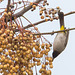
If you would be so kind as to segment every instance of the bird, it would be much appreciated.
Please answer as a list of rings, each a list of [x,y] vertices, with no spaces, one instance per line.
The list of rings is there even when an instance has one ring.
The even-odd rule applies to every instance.
[[[54,40],[53,45],[53,53],[52,54],[53,60],[61,53],[63,52],[66,47],[68,40],[69,35],[69,31],[64,31],[62,32],[58,32]],[[66,29],[66,28],[64,24],[64,13],[59,11],[58,14],[60,25],[60,30],[62,30]]]

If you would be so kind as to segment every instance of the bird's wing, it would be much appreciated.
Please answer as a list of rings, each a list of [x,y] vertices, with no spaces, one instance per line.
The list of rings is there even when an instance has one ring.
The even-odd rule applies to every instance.
[[[66,46],[68,41],[69,33],[69,31],[66,31],[65,33],[66,35],[65,34],[66,37],[64,46],[65,45]]]

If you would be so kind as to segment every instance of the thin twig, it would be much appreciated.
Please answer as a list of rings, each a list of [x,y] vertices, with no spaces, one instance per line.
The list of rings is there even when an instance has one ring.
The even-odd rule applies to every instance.
[[[23,29],[23,24],[20,16],[19,18]]]
[[[69,14],[74,14],[75,12],[75,11],[71,11],[71,12],[64,14],[64,16],[71,15]]]
[[[66,31],[75,30],[75,28],[72,28],[68,29],[56,31],[49,32],[45,33],[41,33],[33,34],[34,35],[46,35],[51,34],[51,35],[55,33],[63,32]]]
[[[37,22],[33,24],[34,25],[30,24],[26,25],[28,26],[23,27],[23,29],[27,29],[28,28],[33,27],[33,25],[35,26],[41,23],[44,23],[46,21],[44,20]],[[20,30],[16,29],[15,32],[18,32]]]
[[[22,15],[23,19],[24,17],[33,27],[33,25],[26,17]]]

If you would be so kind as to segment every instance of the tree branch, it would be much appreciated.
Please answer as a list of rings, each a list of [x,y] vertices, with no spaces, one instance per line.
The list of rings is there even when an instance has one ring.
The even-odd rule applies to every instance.
[[[35,23],[32,24],[34,25],[31,24],[26,25],[28,26],[23,27],[23,29],[27,29],[28,28],[33,27],[33,25],[35,26],[41,23],[44,23],[46,21],[44,20],[40,21]],[[18,32],[20,30],[16,29],[15,32]],[[50,20],[49,18],[48,20]]]
[[[26,25],[28,26],[23,27],[23,29],[30,28],[28,27],[33,27],[33,25],[35,26],[41,23],[47,22],[44,20],[37,22],[33,24],[34,25],[30,24]],[[70,14],[74,14],[75,12],[75,11],[70,12],[63,15],[65,16],[70,15]],[[16,32],[20,30],[16,29],[15,32]],[[47,20],[50,21],[50,19]],[[55,19],[54,18],[54,20],[55,20]]]
[[[75,30],[75,28],[71,28],[69,29],[68,29],[56,31],[46,33],[42,33],[32,34],[35,35],[47,35],[49,34],[54,35],[52,34],[62,32],[66,31]]]
[[[8,13],[9,11],[10,1],[12,0],[8,0],[7,11]]]
[[[14,20],[16,16],[16,18],[17,18],[21,16],[25,13],[32,8],[32,5],[29,5],[29,6],[25,8],[25,7],[20,11],[17,13],[13,15],[12,16],[12,20]],[[33,3],[37,3],[37,4],[42,1],[44,0],[37,0]],[[10,20],[11,19],[7,20],[10,21]]]
[[[64,16],[71,15],[69,14],[74,14],[75,12],[75,11],[71,11],[71,12],[64,14]]]

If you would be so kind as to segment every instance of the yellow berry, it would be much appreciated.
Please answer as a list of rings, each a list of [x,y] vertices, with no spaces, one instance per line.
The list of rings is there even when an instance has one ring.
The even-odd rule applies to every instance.
[[[8,15],[11,16],[11,12],[8,12]]]
[[[51,75],[51,70],[49,70],[47,71],[46,72],[47,75]]]
[[[14,67],[17,69],[19,69],[19,66],[17,65]]]
[[[31,3],[30,1],[30,5],[33,5],[32,1]]]
[[[18,61],[18,58],[15,58],[15,61]]]
[[[21,67],[21,71],[24,71],[26,69],[22,68]]]
[[[26,72],[23,72],[23,75],[26,75]]]
[[[53,65],[50,65],[50,68],[53,68]]]
[[[44,19],[44,16],[41,16],[41,19]]]
[[[7,7],[5,10],[6,13],[7,9]]]
[[[60,9],[59,5],[58,7],[55,8]]]
[[[4,54],[8,55],[10,53],[7,52]]]
[[[4,16],[8,16],[7,12],[4,12]]]
[[[0,48],[0,52],[4,51],[2,50],[4,49]]]
[[[10,69],[10,73],[13,73],[13,71],[14,70]]]
[[[42,64],[42,68],[45,68],[47,66],[44,64]]]
[[[12,70],[15,71],[15,67],[12,67]]]
[[[7,65],[2,66],[5,68],[7,68]]]
[[[45,19],[46,23],[48,20],[49,19]]]
[[[31,6],[35,9],[36,9],[36,5]]]
[[[44,14],[43,13],[43,11],[40,11],[40,15]]]
[[[3,65],[0,65],[0,69],[4,68],[3,67]]]

